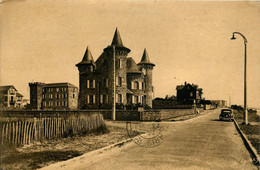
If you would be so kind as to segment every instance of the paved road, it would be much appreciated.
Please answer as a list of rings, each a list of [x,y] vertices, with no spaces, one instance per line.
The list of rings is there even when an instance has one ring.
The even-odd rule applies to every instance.
[[[173,169],[248,169],[257,169],[256,166],[252,165],[250,156],[243,143],[232,122],[222,122],[217,120],[219,112],[219,109],[205,115],[197,117],[188,121],[167,123],[162,123],[161,127],[163,130],[163,143],[157,147],[151,148],[140,147],[133,142],[122,147],[113,149],[100,154],[93,155],[88,158],[75,159],[74,161],[61,162],[53,166],[47,167],[47,169],[75,169],[79,170],[88,169],[94,170],[95,169]]]

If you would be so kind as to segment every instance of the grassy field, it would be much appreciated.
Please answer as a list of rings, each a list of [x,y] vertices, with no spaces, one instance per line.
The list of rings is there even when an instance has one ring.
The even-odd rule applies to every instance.
[[[0,165],[0,169],[35,169],[40,168],[59,161],[64,161],[91,151],[113,144],[123,140],[129,138],[124,128],[112,127],[113,126],[109,126],[98,129],[97,131],[90,133],[85,136],[73,136],[65,138],[49,140],[44,141],[35,143],[21,147],[17,148],[10,146],[1,146]]]
[[[237,121],[240,127],[240,128],[244,133],[250,141],[253,146],[254,146],[258,153],[259,155],[260,153],[260,116],[255,113],[248,113],[248,115],[249,125],[247,125],[243,124],[243,113],[244,112],[235,110],[234,112],[236,121]]]

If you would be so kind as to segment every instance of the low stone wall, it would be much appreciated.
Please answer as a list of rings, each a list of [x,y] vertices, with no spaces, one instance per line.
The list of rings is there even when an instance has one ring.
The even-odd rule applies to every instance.
[[[165,120],[181,116],[195,114],[195,110],[193,109],[159,109],[161,110],[140,111],[142,112],[137,111],[127,110],[117,110],[116,113],[116,120],[123,121],[158,121]],[[102,114],[104,119],[112,119],[112,110],[82,110],[80,111],[3,111],[0,113],[0,117],[4,117],[9,119],[12,117],[18,118],[39,117],[37,118],[46,117],[67,117],[71,115],[87,115],[98,114]],[[196,109],[200,111],[198,112],[203,112],[203,108],[198,108]]]
[[[178,117],[188,115],[196,114],[194,109],[162,109],[164,110],[160,110],[160,120],[165,120]],[[201,112],[204,110],[201,108],[197,108],[198,111]]]
[[[161,115],[160,111],[145,111],[141,112],[141,120],[144,121],[160,121],[161,119]]]
[[[140,117],[140,112],[136,111],[119,110],[118,110],[116,112],[116,120],[127,121],[137,121],[141,120]],[[101,111],[99,112],[103,115],[104,119],[112,119],[112,111],[110,110],[108,111]]]

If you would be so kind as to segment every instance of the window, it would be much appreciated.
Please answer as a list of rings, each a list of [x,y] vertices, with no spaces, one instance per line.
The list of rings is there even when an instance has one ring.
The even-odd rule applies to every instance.
[[[104,103],[108,103],[108,95],[103,95],[103,101]]]
[[[92,104],[96,103],[95,102],[95,95],[87,95],[87,103]]]
[[[90,72],[93,72],[93,66],[90,66]]]
[[[116,82],[116,86],[122,86],[122,77],[117,77]]]
[[[116,62],[116,68],[122,68],[121,61],[121,59],[118,59]]]
[[[193,92],[190,92],[190,97],[193,97]]]
[[[103,87],[108,87],[108,79],[103,79]]]
[[[117,94],[117,103],[122,103],[122,94]]]
[[[10,89],[10,94],[14,94],[15,92],[15,90],[14,89]]]
[[[100,103],[108,103],[108,95],[100,95]]]
[[[73,99],[75,99],[75,94],[73,94]]]
[[[56,91],[59,92],[59,88],[56,88]]]
[[[133,104],[137,104],[138,102],[138,96],[134,96],[133,94],[132,98],[132,102]]]
[[[100,103],[103,103],[103,95],[100,95]]]
[[[139,89],[139,84],[136,80],[136,82],[134,82],[134,89]]]
[[[95,88],[95,80],[87,80],[87,88]]]
[[[59,98],[59,94],[57,94],[57,98]]]
[[[145,82],[142,82],[142,90],[145,90]]]
[[[52,94],[50,94],[50,98],[52,99]]]

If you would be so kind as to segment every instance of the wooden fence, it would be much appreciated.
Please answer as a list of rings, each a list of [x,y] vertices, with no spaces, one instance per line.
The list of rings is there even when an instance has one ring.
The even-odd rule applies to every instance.
[[[71,115],[68,117],[61,117],[57,116],[55,117],[33,118],[29,118],[22,120],[13,120],[15,121],[10,120],[7,122],[0,122],[0,128],[1,144],[6,143],[17,145],[24,145],[29,144],[33,141],[39,141],[47,139],[60,138],[66,136],[80,134],[87,133],[92,130],[94,130],[102,126],[104,122],[103,121],[103,116],[100,114],[93,114],[89,115]]]

